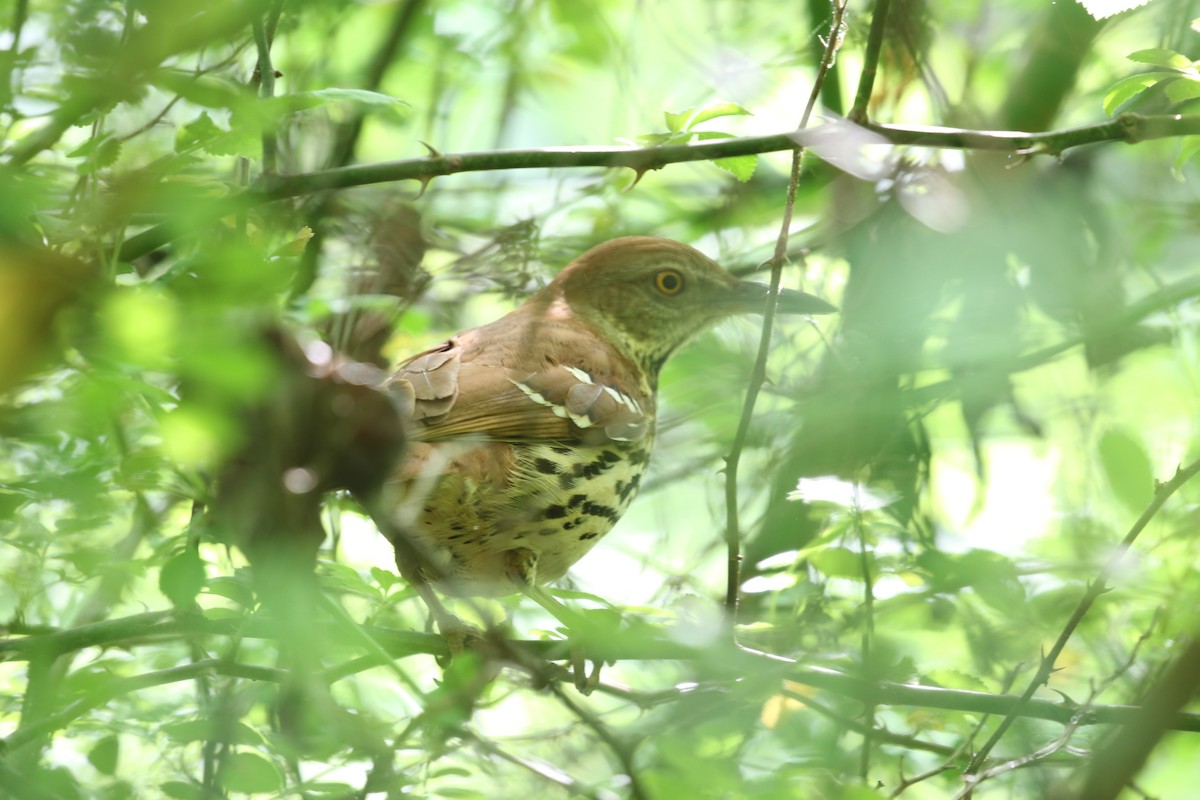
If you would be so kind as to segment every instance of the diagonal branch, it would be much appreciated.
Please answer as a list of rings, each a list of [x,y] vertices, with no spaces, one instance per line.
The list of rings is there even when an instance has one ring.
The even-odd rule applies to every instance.
[[[967,776],[978,772],[991,751],[1020,715],[1022,705],[1029,701],[1038,689],[1046,684],[1055,667],[1055,663],[1079,624],[1097,599],[1109,589],[1108,582],[1114,575],[1134,542],[1172,494],[1200,472],[1200,459],[1178,469],[1170,480],[1156,487],[1154,498],[1135,522],[1095,581],[1090,584],[1054,644],[1042,659],[1038,670],[1021,696],[1017,705],[1010,709],[1001,723],[972,759],[966,771]]]

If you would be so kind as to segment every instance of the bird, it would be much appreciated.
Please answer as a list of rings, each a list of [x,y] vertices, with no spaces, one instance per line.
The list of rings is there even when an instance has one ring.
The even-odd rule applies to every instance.
[[[658,379],[663,364],[686,343],[728,316],[766,311],[768,287],[739,279],[691,246],[663,238],[633,235],[608,241],[585,251],[513,311],[488,324],[466,330],[402,362],[383,385],[399,406],[409,440],[406,452],[385,483],[383,504],[392,518],[388,529],[402,573],[414,571],[407,560],[418,557],[420,577],[448,595],[495,597],[524,592],[558,580],[614,527],[635,497],[650,458],[655,435]],[[817,296],[784,288],[777,297],[781,313],[828,314],[837,309]]]

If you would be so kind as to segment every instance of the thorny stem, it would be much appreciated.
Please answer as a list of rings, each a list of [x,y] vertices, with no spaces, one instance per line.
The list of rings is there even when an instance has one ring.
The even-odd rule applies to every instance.
[[[744,449],[757,398],[765,381],[766,369],[783,268],[786,258],[788,236],[794,212],[795,199],[805,151],[803,146],[794,147],[782,222],[773,257],[768,296],[757,355],[748,383],[747,391],[734,440],[726,460],[725,479],[727,570],[727,586],[724,606],[730,620],[735,621],[739,597],[741,562],[741,536],[738,501],[738,476],[741,454]],[[842,40],[841,32],[846,0],[841,0],[835,6],[825,50],[797,131],[807,127],[824,81],[834,61]]]
[[[1121,564],[1133,543],[1169,497],[1200,471],[1200,459],[1183,468],[1177,469],[1176,474],[1167,482],[1159,485],[1151,502],[1135,522],[1097,578],[1089,586],[1052,647],[1042,659],[1038,669],[1016,705],[1008,713],[997,728],[972,759],[965,773],[968,777],[977,774],[989,754],[1019,716],[1023,705],[1029,702],[1038,689],[1047,683],[1057,661],[1071,636],[1097,599],[1108,590],[1108,582]]]

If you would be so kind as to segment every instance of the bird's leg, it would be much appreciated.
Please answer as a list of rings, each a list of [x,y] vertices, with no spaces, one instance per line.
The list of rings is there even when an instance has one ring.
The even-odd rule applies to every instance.
[[[589,623],[584,617],[555,598],[538,584],[536,578],[537,552],[523,548],[509,552],[508,573],[514,584],[518,586],[522,594],[539,605],[565,626],[568,636],[569,659],[575,686],[580,693],[587,695],[598,685],[603,662],[597,659],[590,674],[587,669],[586,649],[579,640]]]
[[[452,657],[465,649],[467,641],[482,636],[478,629],[464,622],[446,608],[427,579],[430,574],[437,575],[436,569],[413,542],[407,534],[377,502],[370,502],[359,499],[376,525],[393,546],[398,570],[402,577],[412,586],[426,606],[439,632],[446,640]]]
[[[419,557],[414,548],[396,544],[396,563],[401,576],[412,586],[426,606],[441,636],[446,639],[451,659],[465,651],[468,640],[480,638],[481,632],[473,626],[466,623],[447,609],[426,578]]]

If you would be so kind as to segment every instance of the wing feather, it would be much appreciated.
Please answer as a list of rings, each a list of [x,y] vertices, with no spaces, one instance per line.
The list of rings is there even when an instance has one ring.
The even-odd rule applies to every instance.
[[[404,362],[388,382],[388,388],[395,394],[411,398],[412,420],[422,423],[412,433],[417,440],[434,441],[468,437],[510,442],[600,443],[608,440],[631,441],[643,438],[648,430],[648,420],[641,403],[620,387],[600,382],[582,368],[552,364],[533,372],[523,372],[464,358],[464,344],[455,337]]]

